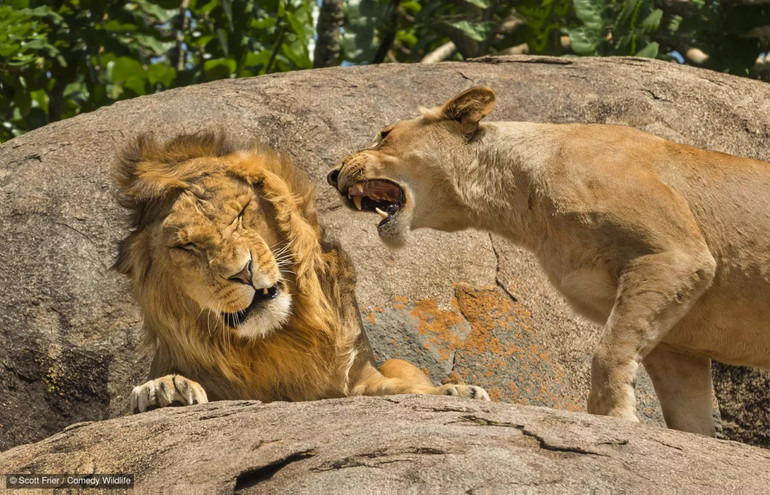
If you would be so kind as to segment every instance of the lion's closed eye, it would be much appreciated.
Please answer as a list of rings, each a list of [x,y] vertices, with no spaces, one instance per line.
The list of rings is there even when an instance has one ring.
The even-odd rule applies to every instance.
[[[174,249],[177,249],[195,254],[197,251],[197,246],[192,242],[186,242],[188,243],[180,244],[172,246]]]

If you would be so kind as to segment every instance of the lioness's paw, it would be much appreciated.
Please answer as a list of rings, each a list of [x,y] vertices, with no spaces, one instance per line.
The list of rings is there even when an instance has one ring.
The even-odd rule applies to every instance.
[[[457,396],[463,398],[468,398],[489,401],[490,399],[488,394],[482,387],[471,385],[465,385],[449,384],[437,388],[438,394],[442,395]]]
[[[180,375],[167,375],[160,378],[149,381],[134,388],[130,395],[131,410],[134,414],[162,407],[191,405],[208,402],[206,393],[201,385]]]

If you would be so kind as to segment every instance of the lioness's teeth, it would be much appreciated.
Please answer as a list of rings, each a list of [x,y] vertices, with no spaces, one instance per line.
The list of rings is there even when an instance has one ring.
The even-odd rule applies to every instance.
[[[384,219],[388,218],[388,214],[382,210],[378,208],[375,208],[376,212]]]
[[[362,209],[362,196],[355,196],[354,195],[353,200],[358,210],[361,211]]]
[[[268,293],[268,289],[266,288],[264,288],[262,289],[263,295],[267,295]]]
[[[363,195],[363,185],[360,183],[353,185],[353,192],[359,194]]]

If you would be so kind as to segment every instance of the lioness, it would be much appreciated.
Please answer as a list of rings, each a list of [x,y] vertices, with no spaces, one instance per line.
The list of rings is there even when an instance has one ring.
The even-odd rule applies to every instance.
[[[411,393],[456,395],[489,400],[485,391],[479,387],[458,385],[433,386],[422,371],[402,360],[389,360],[377,371],[361,322],[354,296],[355,276],[347,256],[337,247],[322,245],[321,233],[312,199],[313,187],[287,159],[263,147],[235,148],[220,134],[210,132],[180,136],[162,145],[149,136],[140,136],[123,153],[117,170],[122,204],[131,211],[132,230],[121,243],[115,268],[133,279],[135,295],[144,316],[144,328],[156,351],[148,382],[133,389],[130,408],[135,412],[171,405],[187,405],[221,399],[308,400],[361,394],[372,395]]]
[[[624,126],[509,122],[479,123],[492,110],[496,96],[488,87],[474,87],[416,118],[386,126],[373,146],[345,157],[329,174],[328,179],[354,209],[378,212],[382,217],[377,231],[384,242],[400,247],[411,229],[427,227],[450,232],[472,227],[494,232],[534,252],[552,282],[577,312],[605,326],[593,354],[589,412],[636,420],[634,386],[638,365],[642,361],[653,381],[668,427],[712,436],[710,358],[731,364],[770,368],[770,163],[687,147]]]

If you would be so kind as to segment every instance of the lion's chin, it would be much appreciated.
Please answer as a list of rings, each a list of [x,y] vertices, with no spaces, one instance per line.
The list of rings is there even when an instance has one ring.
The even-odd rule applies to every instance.
[[[289,319],[291,307],[291,296],[288,294],[282,294],[271,301],[263,303],[263,306],[249,315],[247,319],[231,330],[239,336],[248,339],[263,339],[282,327]]]

